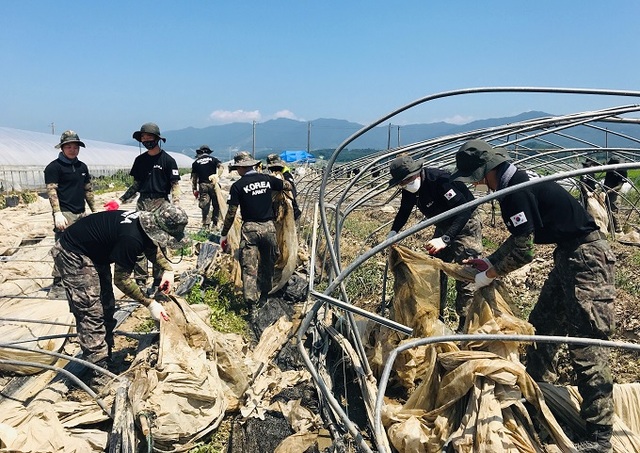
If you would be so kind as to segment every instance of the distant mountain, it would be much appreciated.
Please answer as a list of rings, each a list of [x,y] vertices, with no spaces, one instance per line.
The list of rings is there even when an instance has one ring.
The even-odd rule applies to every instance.
[[[214,150],[214,154],[223,160],[229,160],[237,152],[241,150],[252,151],[255,142],[256,157],[263,158],[269,153],[287,150],[306,150],[308,145],[312,153],[316,150],[336,149],[348,138],[365,126],[344,120],[322,118],[307,122],[281,118],[256,124],[246,123],[235,123],[208,127],[199,129],[190,127],[185,129],[165,131],[163,135],[167,138],[165,149],[193,156],[200,145],[207,144]],[[392,125],[390,131],[388,125],[381,125],[369,131],[348,146],[349,149],[363,149],[382,150],[388,147],[397,147],[399,138],[400,146],[431,138],[517,122],[536,118],[554,116],[545,112],[531,111],[511,117],[478,120],[462,125],[457,125],[443,122],[406,125],[401,126],[398,134],[398,125]],[[582,138],[599,146],[606,146],[602,141],[603,132],[584,127],[580,133]],[[555,136],[552,141],[562,146],[571,146],[567,141]],[[607,146],[622,146],[609,142]]]

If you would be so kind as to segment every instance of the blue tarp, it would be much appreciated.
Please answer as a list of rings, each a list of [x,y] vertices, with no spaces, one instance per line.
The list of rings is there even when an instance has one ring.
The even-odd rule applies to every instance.
[[[312,163],[316,162],[316,157],[304,150],[300,150],[298,151],[283,151],[280,155],[282,160],[288,163],[301,162],[305,162]]]

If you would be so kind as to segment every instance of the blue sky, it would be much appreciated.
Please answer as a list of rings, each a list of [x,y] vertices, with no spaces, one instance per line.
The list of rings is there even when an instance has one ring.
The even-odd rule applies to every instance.
[[[319,118],[335,118],[368,124],[417,99],[444,91],[491,86],[534,86],[640,90],[640,1],[628,0],[610,2],[560,1],[377,1],[166,1],[107,1],[25,0],[3,2],[0,12],[0,126],[45,132],[75,129],[83,138],[124,143],[143,122],[155,121],[163,131],[193,127],[198,128],[235,121],[262,122],[279,117],[310,121]],[[505,95],[470,95],[431,102],[390,120],[397,125],[438,121],[461,122],[491,117],[507,116],[534,109],[560,114],[601,107],[602,98],[566,96]],[[614,105],[638,103],[636,98],[615,99]]]

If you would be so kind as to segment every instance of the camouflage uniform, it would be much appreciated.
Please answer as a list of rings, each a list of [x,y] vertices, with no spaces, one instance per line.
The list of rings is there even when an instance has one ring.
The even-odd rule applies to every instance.
[[[529,319],[539,335],[569,335],[606,340],[614,329],[614,299],[615,295],[614,276],[615,257],[605,239],[579,245],[575,249],[558,246],[553,254],[555,264],[544,285],[536,305],[530,315]],[[613,425],[613,402],[612,397],[613,381],[609,365],[608,349],[599,347],[570,345],[569,350],[577,377],[577,387],[583,399],[581,406],[581,417],[588,423],[599,425]],[[537,346],[529,346],[527,352],[527,372],[537,381],[555,382],[555,371],[557,344],[538,343]]]
[[[140,211],[152,212],[165,207],[169,204],[169,201],[163,198],[145,198],[144,196],[140,195],[137,201],[136,206],[137,210]],[[148,274],[148,267],[149,261],[143,253],[139,258],[134,268],[134,277],[138,284],[140,286],[144,288],[146,285]],[[157,263],[153,263],[152,270],[153,286],[158,286],[163,270]]]
[[[265,222],[244,222],[241,231],[242,237],[240,245],[240,261],[242,269],[243,287],[243,293],[245,300],[249,306],[253,306],[260,300],[261,296],[266,297],[272,287],[272,280],[274,272],[274,267],[278,257],[278,249],[275,226],[272,220]]]
[[[457,236],[455,236],[447,247],[439,252],[437,256],[445,262],[462,264],[462,261],[469,258],[477,258],[483,249],[482,240],[482,226],[476,210]],[[455,305],[456,312],[460,318],[461,322],[459,327],[463,328],[467,308],[473,300],[474,291],[469,286],[467,282],[456,280],[455,285],[456,292]],[[440,287],[441,315],[444,306],[446,305],[448,280],[446,273],[440,271]],[[446,232],[437,228],[433,237],[439,237]]]
[[[212,183],[199,183],[198,187],[199,193],[198,205],[202,212],[202,221],[203,227],[207,228],[211,223],[215,228],[219,220],[220,209],[216,192],[217,188],[217,185]],[[211,211],[211,207],[213,207],[212,213]]]
[[[63,278],[65,289],[71,312],[76,319],[76,328],[84,359],[93,363],[109,362],[114,344],[113,332],[116,325],[115,314],[115,299],[112,288],[111,266],[107,265],[95,265],[88,257],[65,250],[58,241],[52,249],[51,253],[57,270]]]

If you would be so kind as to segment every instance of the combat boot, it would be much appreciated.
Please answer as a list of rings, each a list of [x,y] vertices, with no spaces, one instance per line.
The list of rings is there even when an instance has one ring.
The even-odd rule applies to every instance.
[[[588,434],[586,440],[576,443],[575,445],[579,452],[584,453],[612,453],[613,451],[611,442],[612,426],[608,425],[600,425],[587,423],[587,428]]]

